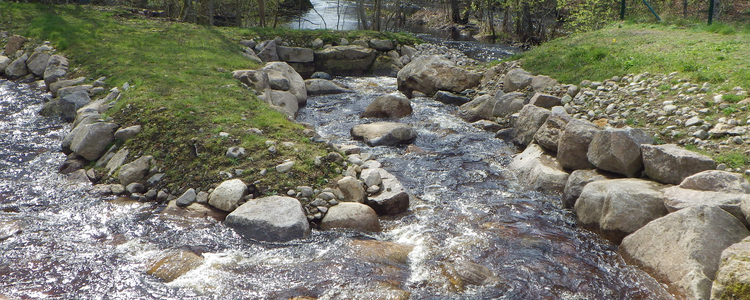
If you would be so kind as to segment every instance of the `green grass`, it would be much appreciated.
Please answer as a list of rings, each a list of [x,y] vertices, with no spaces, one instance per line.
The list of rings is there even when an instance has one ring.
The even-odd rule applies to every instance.
[[[726,164],[728,167],[733,168],[745,167],[746,165],[750,164],[750,157],[741,152],[737,151],[729,151],[731,152],[722,153],[713,157],[718,164],[722,163]]]
[[[260,66],[242,57],[239,40],[249,38],[265,39],[280,36],[294,44],[305,44],[319,36],[329,42],[345,36],[351,39],[367,36],[395,39],[405,43],[417,42],[415,38],[402,34],[363,32],[301,31],[274,29],[219,28],[144,19],[120,9],[99,9],[86,6],[52,6],[1,2],[0,7],[0,28],[40,41],[48,40],[70,59],[71,69],[78,68],[73,76],[85,76],[91,80],[105,75],[107,85],[120,87],[127,82],[131,87],[108,113],[120,126],[143,125],[143,132],[134,139],[124,143],[134,155],[153,155],[165,173],[164,185],[170,189],[191,187],[207,189],[213,184],[225,179],[218,174],[223,171],[234,174],[235,168],[245,171],[240,178],[249,183],[260,181],[258,186],[270,194],[299,185],[319,186],[336,176],[337,165],[313,166],[315,156],[323,156],[330,151],[325,144],[312,143],[303,133],[303,127],[288,120],[284,116],[258,100],[252,92],[233,79],[230,72],[239,69],[254,69]],[[273,154],[266,150],[265,141],[270,140],[295,142],[298,151],[277,145],[278,152]],[[296,163],[291,173],[279,174],[272,168],[286,159],[293,159]],[[231,159],[224,155],[230,146],[246,147],[247,157]],[[264,131],[264,136],[246,134],[248,128],[258,128]],[[230,133],[230,138],[220,138],[218,132]],[[257,174],[263,169],[270,169],[266,177]]]
[[[720,86],[735,86],[750,87],[750,56],[746,55],[750,50],[750,33],[739,31],[728,25],[716,23],[712,26],[693,25],[689,30],[679,26],[655,24],[641,24],[626,22],[612,25],[603,29],[591,32],[576,34],[554,40],[522,54],[510,57],[509,60],[519,59],[523,61],[524,68],[536,74],[543,74],[551,76],[562,82],[577,84],[585,79],[601,81],[616,76],[646,72],[666,74],[677,71],[680,77],[689,79],[694,82],[707,82]]]

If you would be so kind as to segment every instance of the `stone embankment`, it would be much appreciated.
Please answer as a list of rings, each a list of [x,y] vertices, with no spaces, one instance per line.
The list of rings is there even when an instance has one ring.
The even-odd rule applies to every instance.
[[[530,74],[513,63],[506,63],[486,71],[481,79],[455,89],[442,84],[435,74],[453,74],[442,70],[442,65],[433,63],[419,73],[409,73],[409,64],[399,74],[399,89],[407,94],[418,91],[435,99],[462,97],[451,93],[464,88],[461,94],[475,97],[451,103],[460,104],[456,115],[480,127],[497,132],[496,137],[512,142],[524,150],[516,156],[509,166],[527,189],[562,194],[563,205],[574,210],[579,224],[620,245],[619,251],[627,261],[642,268],[669,286],[671,292],[681,298],[692,299],[718,298],[741,291],[750,283],[739,269],[747,267],[750,206],[749,183],[741,173],[724,171],[711,158],[676,145],[655,143],[662,133],[627,126],[626,118],[634,114],[645,114],[657,124],[679,123],[695,135],[709,127],[694,119],[705,111],[692,109],[687,102],[709,88],[685,82],[668,87],[683,102],[679,114],[674,102],[656,106],[637,104],[645,96],[657,94],[675,76],[630,75],[601,82],[584,82],[581,86],[560,84],[550,77]],[[701,144],[701,137],[696,136],[685,142]],[[723,126],[720,121],[711,131]],[[467,74],[462,79],[473,77]]]

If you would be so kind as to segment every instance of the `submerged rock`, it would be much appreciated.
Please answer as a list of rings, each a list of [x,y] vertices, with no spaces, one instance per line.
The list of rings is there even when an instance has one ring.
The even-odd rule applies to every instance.
[[[149,265],[147,273],[156,277],[166,282],[170,282],[201,265],[204,261],[203,257],[189,251],[179,250],[180,251],[169,252],[163,255],[163,257]]]
[[[400,144],[408,144],[415,140],[417,136],[417,131],[412,127],[406,124],[390,122],[375,122],[377,123],[355,125],[351,130],[351,134],[353,138],[362,140],[370,146],[378,146],[383,145],[390,146]]]

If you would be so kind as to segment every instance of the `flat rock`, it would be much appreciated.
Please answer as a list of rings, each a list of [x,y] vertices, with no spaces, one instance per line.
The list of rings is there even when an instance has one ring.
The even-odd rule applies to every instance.
[[[204,261],[203,257],[192,252],[183,250],[179,250],[177,251],[171,251],[162,255],[162,258],[154,262],[148,266],[147,274],[154,276],[166,282],[170,282],[201,265]]]
[[[314,51],[314,58],[316,70],[334,75],[365,75],[374,62],[376,55],[375,50],[357,45],[347,45],[345,46],[336,46],[316,51]]]
[[[433,97],[434,100],[445,104],[454,105],[462,105],[471,101],[471,99],[449,92],[443,91],[437,91]]]
[[[680,184],[686,178],[692,175],[703,171],[715,169],[716,163],[710,157],[694,152],[685,149],[674,144],[667,144],[665,145],[642,145],[641,148],[646,175],[653,179],[662,183],[671,184]]]
[[[587,156],[589,162],[598,168],[604,170],[630,177],[639,177],[643,167],[643,161],[641,153],[641,145],[653,143],[653,139],[643,131],[639,129],[625,128],[627,129],[608,129],[597,132],[589,145]]]
[[[361,203],[347,202],[342,202],[337,205],[330,207],[324,218],[321,222],[321,228],[324,230],[329,230],[335,228],[343,228],[354,229],[362,231],[377,232],[381,231],[381,229],[376,212],[370,207]]]
[[[680,183],[680,187],[686,189],[732,193],[750,193],[750,183],[743,175],[731,172],[716,170],[709,170],[697,173],[686,178]]]
[[[352,137],[356,139],[363,140],[368,146],[382,146],[380,145],[390,146],[400,144],[408,144],[415,140],[417,136],[417,131],[409,125],[400,123],[390,122],[375,122],[377,123],[365,124],[361,124],[354,126],[351,130]]]
[[[640,179],[614,179],[594,181],[586,184],[574,206],[578,221],[584,227],[600,234],[607,239],[618,244],[625,236],[639,229],[651,221],[666,215],[668,212],[664,205],[663,185],[654,182]]]
[[[324,79],[306,79],[305,82],[308,94],[311,95],[323,95],[332,94],[349,93],[353,93],[354,91],[340,86],[332,81]]]
[[[276,45],[276,50],[279,60],[286,62],[308,63],[314,61],[314,51],[308,48],[292,47],[286,47]]]
[[[378,215],[392,215],[404,212],[409,208],[410,195],[409,194],[395,176],[383,169],[372,169],[378,173],[381,180],[381,185],[382,187],[379,192],[369,197],[365,203],[374,209]],[[363,170],[363,174],[369,170]]]
[[[641,267],[655,278],[669,286],[671,292],[689,299],[709,299],[712,284],[718,269],[722,250],[742,240],[750,234],[743,224],[730,214],[717,207],[699,206],[684,209],[655,220],[625,238],[619,248],[619,252],[627,262]]]
[[[224,211],[232,212],[238,207],[240,202],[247,193],[247,185],[239,179],[233,179],[222,182],[219,186],[218,185],[209,196],[208,204]]]
[[[562,105],[561,98],[547,94],[537,93],[530,99],[529,104],[548,109],[550,109],[553,107]]]
[[[225,224],[229,227],[233,228],[237,233],[247,239],[270,242],[284,242],[305,237],[310,234],[310,227],[301,204],[297,199],[289,197],[275,196],[270,196],[249,201],[236,209],[226,217]]]
[[[673,186],[664,190],[665,198],[664,204],[669,211],[672,212],[690,207],[701,206],[713,206],[718,207],[730,213],[744,223],[746,223],[745,216],[741,207],[742,203],[750,201],[750,194],[735,193],[731,193],[685,189],[678,186]]]
[[[521,153],[516,156],[508,167],[512,171],[516,172],[519,182],[526,185],[527,188],[531,190],[555,192],[562,192],[566,185],[569,175],[562,168],[552,156],[536,144],[531,144]]]

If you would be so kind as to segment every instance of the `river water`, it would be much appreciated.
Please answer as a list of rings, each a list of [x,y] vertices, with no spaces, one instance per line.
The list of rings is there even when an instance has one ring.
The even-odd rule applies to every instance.
[[[355,124],[374,121],[356,117],[376,96],[395,91],[395,78],[376,77],[337,79],[359,93],[310,98],[297,120],[314,124],[321,135],[336,142],[361,146],[367,152],[374,153],[389,172],[394,173],[414,196],[407,214],[382,218],[383,233],[367,234],[354,231],[314,231],[310,237],[282,244],[271,244],[248,241],[212,218],[190,218],[165,214],[161,205],[103,198],[89,193],[86,185],[70,183],[55,170],[65,158],[58,145],[70,125],[36,115],[44,100],[26,85],[0,80],[0,262],[0,295],[25,299],[287,299],[296,296],[331,299],[672,299],[657,282],[637,269],[622,262],[614,247],[592,233],[576,228],[572,212],[561,209],[559,196],[525,192],[506,167],[516,149],[453,116],[456,108],[424,98],[413,98],[414,114],[398,121],[414,125],[420,134],[414,145],[424,150],[407,152],[405,147],[370,147],[350,140],[348,130]],[[185,250],[201,255],[205,261],[196,269],[167,284],[146,273],[149,263],[171,250]]]

